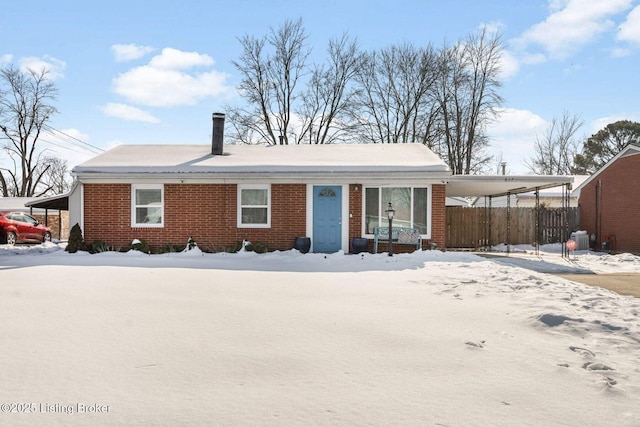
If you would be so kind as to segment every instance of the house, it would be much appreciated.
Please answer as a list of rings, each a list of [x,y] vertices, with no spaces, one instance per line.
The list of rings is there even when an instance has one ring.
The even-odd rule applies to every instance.
[[[640,229],[637,219],[640,212],[640,146],[630,145],[625,148],[573,191],[579,195],[580,221],[580,228],[587,231],[595,248],[617,251],[640,253]]]
[[[223,144],[224,115],[216,113],[213,117],[212,145],[124,145],[116,147],[73,168],[77,184],[69,197],[70,222],[80,224],[86,241],[102,240],[113,246],[126,246],[134,239],[145,240],[153,249],[168,244],[185,244],[190,236],[204,249],[219,251],[242,240],[265,243],[272,250],[289,250],[297,237],[310,237],[312,252],[350,252],[353,238],[365,237],[372,240],[375,226],[388,224],[385,209],[390,201],[395,210],[394,225],[418,228],[425,248],[431,243],[445,248],[445,186],[451,174],[446,164],[423,144],[360,144],[259,146]]]

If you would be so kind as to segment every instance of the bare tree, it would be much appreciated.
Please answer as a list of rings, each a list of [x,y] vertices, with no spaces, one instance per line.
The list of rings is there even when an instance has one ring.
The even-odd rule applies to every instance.
[[[353,117],[360,127],[359,137],[363,142],[382,143],[406,143],[421,142],[431,146],[434,140],[435,126],[437,116],[435,106],[429,96],[433,86],[437,82],[436,51],[430,46],[419,48],[407,43],[400,46],[393,46],[366,54],[365,59],[357,74],[357,79],[360,89],[357,108]]]
[[[53,156],[44,156],[40,165],[45,171],[42,181],[43,186],[47,189],[41,193],[44,194],[49,194],[51,193],[55,195],[64,193],[70,189],[70,173],[67,161],[63,159]]]
[[[537,137],[534,147],[534,156],[529,160],[525,161],[525,164],[532,173],[543,175],[568,175],[573,173],[575,156],[578,151],[579,142],[576,139],[576,134],[583,124],[582,120],[576,115],[571,115],[565,111],[561,118],[553,118],[543,137]]]
[[[497,90],[502,86],[499,78],[502,47],[500,34],[489,32],[485,26],[479,32],[470,35],[464,40],[451,47],[446,46],[441,50],[438,92],[438,99],[440,104],[446,150],[446,157],[453,174],[468,174],[478,172],[490,162],[491,158],[484,153],[488,143],[485,130],[488,123],[496,117],[498,107],[504,102]]]
[[[307,37],[300,18],[296,22],[288,20],[277,29],[272,28],[269,34],[260,38],[248,35],[243,36],[239,40],[243,49],[243,53],[238,61],[231,61],[243,77],[239,87],[241,96],[248,101],[249,109],[237,107],[227,107],[230,117],[236,127],[236,138],[245,143],[264,142],[274,145],[280,143],[280,137],[284,143],[288,143],[288,135],[295,101],[300,95],[296,89],[300,79],[306,71],[306,61],[310,52],[305,45]],[[271,52],[267,52],[267,48],[271,48]]]
[[[4,145],[4,149],[13,164],[12,168],[0,168],[2,194],[8,197],[10,188],[14,196],[27,197],[34,196],[48,168],[38,168],[41,162],[40,153],[36,149],[38,140],[44,127],[57,110],[50,102],[54,100],[57,93],[57,89],[52,81],[48,79],[48,70],[44,69],[39,71],[29,70],[24,73],[11,65],[0,69],[0,84],[8,88],[0,92],[0,130],[8,142]]]
[[[347,115],[351,110],[356,91],[351,84],[362,61],[362,55],[359,51],[356,40],[350,38],[345,34],[339,39],[333,39],[329,41],[328,51],[329,65],[316,65],[307,86],[307,91],[303,97],[301,118],[302,124],[300,133],[296,138],[296,143],[309,140],[309,143],[320,144],[333,143],[354,127],[348,123]]]
[[[502,49],[500,36],[483,29],[452,46],[437,50],[430,45],[418,48],[408,43],[370,52],[360,52],[355,41],[346,36],[329,42],[327,64],[307,67],[306,62],[309,52],[305,45],[307,36],[300,20],[285,22],[281,27],[260,38],[247,35],[239,39],[243,49],[243,55],[233,63],[243,77],[238,90],[247,103],[248,107],[226,106],[229,120],[234,129],[230,136],[243,143],[287,144],[291,138],[297,143],[324,144],[339,141],[375,143],[424,143],[447,161],[454,173],[476,173],[489,166],[491,158],[485,153],[489,143],[486,133],[486,125],[494,120],[502,101],[500,94],[499,65]]]

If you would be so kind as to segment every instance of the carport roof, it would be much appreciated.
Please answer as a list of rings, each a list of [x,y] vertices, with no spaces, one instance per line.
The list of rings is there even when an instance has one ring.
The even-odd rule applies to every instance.
[[[490,196],[494,197],[503,195],[524,193],[549,188],[557,187],[566,184],[573,184],[574,176],[553,176],[531,175],[516,176],[504,175],[454,175],[449,178],[448,184],[446,187],[446,196],[451,197],[477,197]]]
[[[39,198],[25,203],[25,206],[29,207],[45,209],[64,210],[69,210],[69,192],[64,194],[43,198]]]

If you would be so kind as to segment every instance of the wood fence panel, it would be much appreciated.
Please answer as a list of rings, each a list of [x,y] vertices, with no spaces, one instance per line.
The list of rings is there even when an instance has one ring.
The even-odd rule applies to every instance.
[[[579,223],[578,208],[560,209],[540,209],[539,213],[535,208],[488,208],[446,207],[446,244],[448,248],[479,248],[488,244],[487,238],[491,229],[490,243],[494,245],[504,243],[509,240],[511,244],[533,244],[537,241],[541,244],[554,243],[566,240]],[[536,236],[536,227],[537,217],[540,224],[540,236]]]

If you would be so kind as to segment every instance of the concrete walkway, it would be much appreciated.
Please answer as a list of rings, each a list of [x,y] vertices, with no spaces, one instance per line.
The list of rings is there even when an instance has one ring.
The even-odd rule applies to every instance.
[[[640,299],[640,273],[613,273],[609,274],[558,274],[558,276],[576,282],[583,283],[588,285],[601,287],[612,291],[622,295],[629,295]]]

